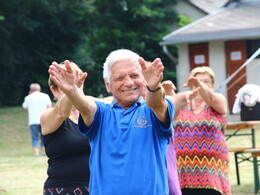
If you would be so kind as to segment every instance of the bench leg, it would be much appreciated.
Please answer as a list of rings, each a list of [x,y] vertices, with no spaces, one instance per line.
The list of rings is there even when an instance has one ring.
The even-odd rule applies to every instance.
[[[258,166],[257,157],[253,157],[254,172],[254,180],[255,184],[254,182],[255,189],[255,193],[256,195],[259,191],[259,186],[260,188],[259,183],[259,177]]]
[[[240,179],[239,170],[238,161],[237,154],[239,153],[235,152],[234,153],[235,163],[236,169],[237,181],[237,185],[240,185]]]

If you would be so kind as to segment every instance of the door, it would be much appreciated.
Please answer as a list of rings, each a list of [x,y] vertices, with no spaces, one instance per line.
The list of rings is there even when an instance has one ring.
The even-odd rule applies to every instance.
[[[198,66],[209,66],[209,56],[208,47],[208,43],[201,43],[197,44],[190,44],[189,47],[190,65],[190,70]]]
[[[225,44],[226,65],[227,78],[231,75],[238,69],[242,66],[247,59],[246,56],[246,41],[226,41]],[[247,81],[246,76],[246,67],[243,68],[243,69],[239,71],[236,75],[227,85],[227,90],[229,109],[231,115],[234,102],[236,97],[235,96],[240,88],[244,85],[245,85]]]

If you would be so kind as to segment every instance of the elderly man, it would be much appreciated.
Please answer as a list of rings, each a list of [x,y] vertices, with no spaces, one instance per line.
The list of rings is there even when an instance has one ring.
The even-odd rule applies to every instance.
[[[113,97],[113,102],[108,104],[97,101],[85,95],[81,89],[76,86],[77,74],[70,66],[69,61],[65,62],[66,70],[57,65],[51,65],[49,71],[51,78],[70,99],[76,108],[80,111],[79,124],[80,131],[89,138],[91,147],[90,166],[91,173],[90,182],[90,194],[97,195],[110,195],[114,194],[123,195],[169,195],[166,166],[166,154],[167,146],[172,135],[172,127],[171,122],[173,118],[174,112],[173,104],[169,100],[164,98],[164,93],[161,87],[161,83],[164,67],[160,59],[156,59],[148,66],[142,58],[132,51],[124,49],[120,49],[110,53],[104,64],[103,76],[107,91],[112,93]],[[142,96],[144,91],[147,91],[145,101]]]
[[[43,151],[43,155],[45,155],[45,150],[43,144],[43,138],[41,133],[40,116],[45,109],[52,107],[51,99],[50,99],[49,95],[41,92],[41,86],[37,83],[31,83],[30,88],[29,95],[26,96],[22,105],[24,109],[28,111],[28,121],[31,134],[32,145],[34,152],[35,156],[39,156],[39,148],[42,147]],[[41,143],[39,143],[39,138],[40,136]]]

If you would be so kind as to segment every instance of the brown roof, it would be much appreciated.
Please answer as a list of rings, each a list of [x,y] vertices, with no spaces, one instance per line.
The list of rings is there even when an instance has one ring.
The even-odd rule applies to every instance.
[[[231,6],[221,9],[186,26],[175,31],[164,37],[162,42],[160,42],[160,45],[170,45],[174,44],[183,43],[204,42],[214,40],[226,40],[243,39],[247,39],[260,38],[260,1],[252,3],[242,3],[235,7]]]

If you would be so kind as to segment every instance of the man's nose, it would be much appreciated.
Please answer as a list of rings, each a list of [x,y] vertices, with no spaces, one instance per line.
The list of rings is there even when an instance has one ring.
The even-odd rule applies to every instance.
[[[134,84],[133,79],[129,76],[127,76],[126,78],[125,76],[124,83],[126,86],[130,86]]]

